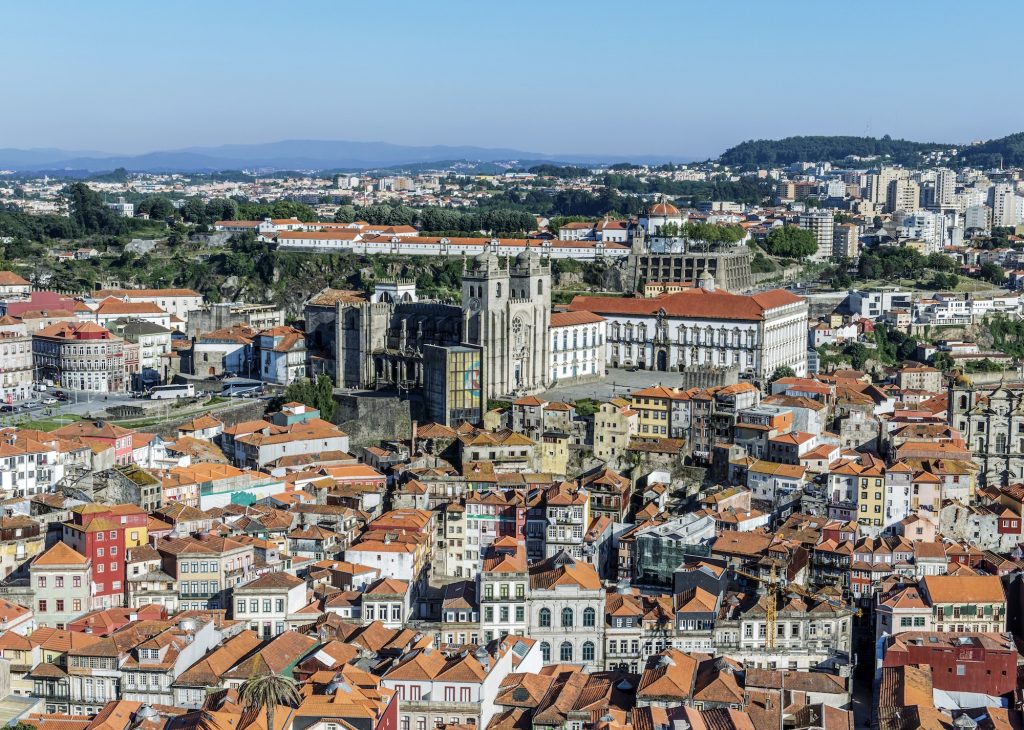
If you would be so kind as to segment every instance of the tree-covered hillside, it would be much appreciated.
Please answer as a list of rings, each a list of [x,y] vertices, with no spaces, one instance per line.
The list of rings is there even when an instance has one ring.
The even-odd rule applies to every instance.
[[[956,158],[962,165],[982,168],[1002,166],[1007,167],[1013,167],[1024,166],[1024,132],[1021,132],[960,149]]]
[[[888,157],[894,162],[908,164],[915,162],[920,154],[956,146],[951,144],[923,143],[891,138],[887,135],[881,138],[848,136],[797,136],[774,140],[753,140],[744,142],[727,150],[720,158],[723,163],[734,165],[751,165],[762,166],[783,165],[802,161],[811,162],[840,160],[850,155],[865,157]]]

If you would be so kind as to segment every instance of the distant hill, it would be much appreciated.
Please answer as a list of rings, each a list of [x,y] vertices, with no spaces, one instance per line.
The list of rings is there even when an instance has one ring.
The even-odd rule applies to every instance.
[[[848,136],[796,136],[775,140],[754,140],[741,143],[725,151],[720,158],[721,162],[732,165],[778,166],[801,162],[836,161],[851,155],[863,157],[890,157],[894,163],[911,164],[923,153],[955,147],[956,144],[924,143],[892,138],[887,135],[881,138]]]
[[[42,168],[53,167],[55,163],[59,164],[68,159],[79,157],[87,157],[101,159],[107,157],[106,153],[91,151],[71,151],[53,148],[38,148],[28,149],[0,148],[0,169],[11,169],[20,170],[27,166]]]
[[[968,166],[984,168],[1001,166],[1006,167],[1019,167],[1024,166],[1024,132],[1013,134],[976,145],[968,146],[958,150],[957,160]]]
[[[210,172],[245,169],[282,170],[359,170],[435,164],[441,161],[465,160],[472,163],[515,162],[519,160],[601,164],[634,160],[662,162],[668,158],[589,155],[553,155],[507,148],[489,148],[470,146],[413,146],[376,142],[329,141],[322,140],[288,140],[261,144],[231,144],[212,147],[194,147],[134,155],[64,152],[52,149],[40,150],[0,149],[0,168],[23,172],[71,170],[108,171],[121,167],[133,172]]]

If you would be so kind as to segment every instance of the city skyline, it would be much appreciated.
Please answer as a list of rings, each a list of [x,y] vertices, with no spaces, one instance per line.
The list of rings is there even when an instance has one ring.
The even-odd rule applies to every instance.
[[[262,2],[245,8],[184,3],[171,10],[147,8],[144,16],[121,2],[100,2],[88,17],[21,6],[6,9],[11,27],[47,27],[47,41],[32,33],[15,33],[0,54],[7,67],[31,70],[8,78],[8,108],[0,123],[2,146],[129,154],[202,146],[297,139],[379,141],[403,145],[465,145],[512,148],[548,155],[669,156],[682,160],[711,158],[743,140],[805,134],[885,135],[921,141],[961,143],[1013,133],[1024,103],[1007,96],[997,118],[977,114],[975,104],[995,96],[998,74],[977,74],[977,65],[959,63],[958,58],[984,53],[992,69],[1012,63],[1011,25],[988,22],[1000,12],[958,18],[954,31],[948,19],[953,3],[933,3],[927,16],[915,9],[864,2],[853,18],[828,8],[792,2],[770,15],[753,3],[735,3],[727,14],[719,8],[651,3],[630,21],[614,3],[538,5],[533,12],[454,3],[438,8],[399,3],[386,14],[369,7],[281,9]],[[936,116],[929,104],[911,104],[913,87],[931,78],[942,79],[942,89],[958,89],[961,100]],[[792,57],[790,73],[768,80],[764,62],[784,65]],[[857,51],[849,59],[829,38],[841,31],[849,42],[838,47]],[[897,59],[905,73],[893,74]]]

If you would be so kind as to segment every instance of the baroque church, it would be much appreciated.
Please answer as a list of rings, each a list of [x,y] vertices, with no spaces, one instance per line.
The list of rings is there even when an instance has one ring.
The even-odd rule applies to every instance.
[[[311,374],[328,373],[339,387],[366,389],[397,388],[408,393],[424,388],[424,348],[429,345],[441,347],[476,346],[482,353],[481,379],[485,398],[515,397],[545,388],[550,344],[550,267],[535,252],[523,253],[513,260],[485,251],[463,265],[462,305],[418,301],[412,283],[381,282],[370,299],[357,292],[325,289],[305,303],[306,332]]]

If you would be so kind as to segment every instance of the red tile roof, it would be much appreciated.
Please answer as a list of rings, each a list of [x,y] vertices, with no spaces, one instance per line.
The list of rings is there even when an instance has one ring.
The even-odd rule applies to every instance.
[[[772,290],[750,296],[733,294],[722,290],[708,291],[702,288],[694,288],[654,298],[630,298],[587,296],[576,296],[569,306],[570,310],[606,314],[647,315],[652,316],[662,310],[670,317],[755,321],[763,321],[768,310],[802,302],[802,298],[782,289]]]

